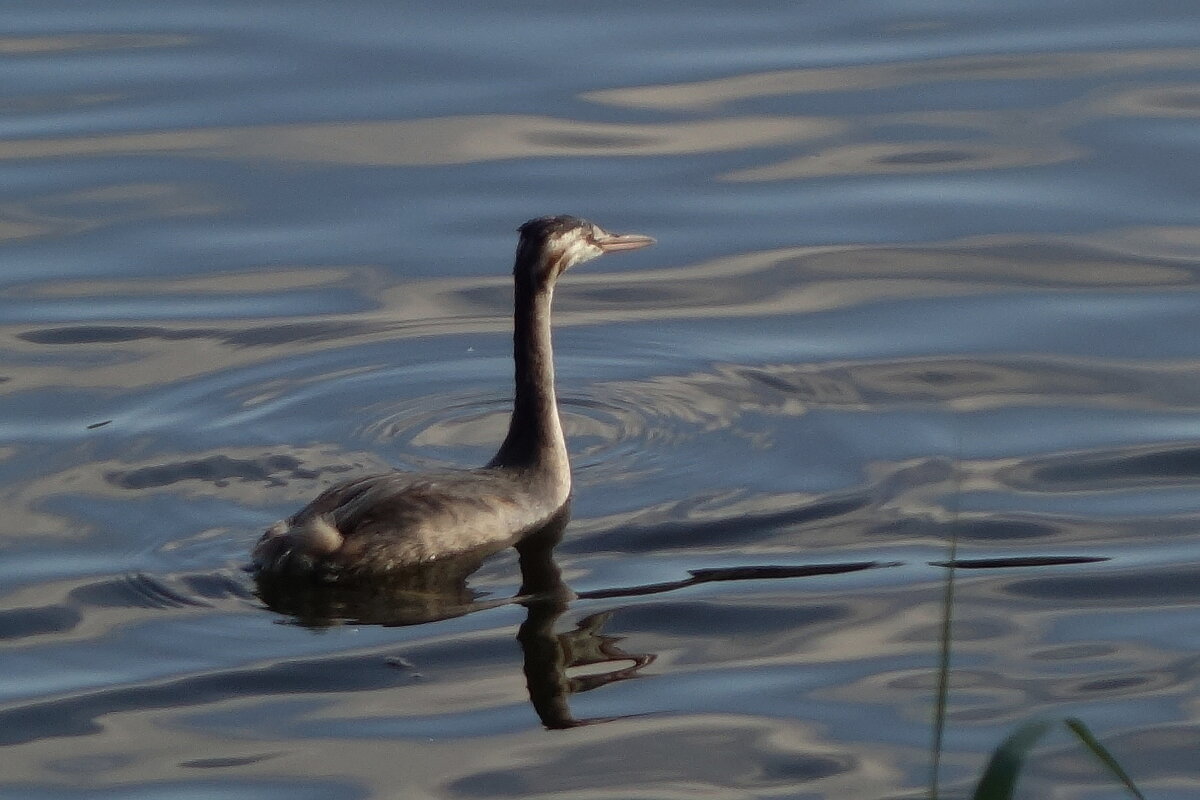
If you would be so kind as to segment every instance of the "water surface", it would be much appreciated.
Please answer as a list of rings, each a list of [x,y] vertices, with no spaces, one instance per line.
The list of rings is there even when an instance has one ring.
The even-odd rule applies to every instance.
[[[958,541],[950,694],[941,772],[946,797],[967,794],[992,748],[1023,720],[1081,717],[1151,796],[1174,797],[1196,782],[1200,431],[1196,116],[1200,113],[1200,21],[1191,3],[642,4],[397,7],[376,3],[114,2],[90,10],[52,1],[7,13],[0,34],[7,95],[0,109],[0,464],[2,797],[31,798],[903,797],[925,795],[948,543]],[[260,597],[241,567],[258,532],[335,481],[383,469],[483,463],[503,434],[511,391],[509,264],[519,222],[544,213],[572,213],[659,239],[657,248],[603,259],[567,276],[556,297],[558,379],[577,483],[562,543],[494,554],[474,572],[365,596]],[[1027,796],[1117,797],[1101,770],[1063,738],[1037,749],[1021,788]],[[525,581],[544,601],[506,604]]]

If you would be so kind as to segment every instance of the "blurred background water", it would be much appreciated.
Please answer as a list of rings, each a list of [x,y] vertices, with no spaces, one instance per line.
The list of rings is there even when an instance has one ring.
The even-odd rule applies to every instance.
[[[16,798],[916,797],[926,793],[947,542],[976,568],[958,570],[951,684],[941,775],[948,797],[966,794],[993,746],[1032,716],[1083,718],[1153,797],[1192,797],[1199,775],[1200,532],[1200,316],[1197,312],[1200,10],[1189,2],[511,3],[113,2],[87,6],[51,0],[7,9],[0,27],[0,437],[0,664],[0,796]],[[541,610],[501,604],[523,580],[515,554],[498,554],[469,579],[477,606],[407,619],[403,598],[371,598],[381,616],[313,606],[267,609],[240,568],[257,533],[334,481],[378,469],[483,463],[503,434],[511,391],[509,266],[518,223],[548,212],[581,214],[613,230],[652,234],[659,246],[573,271],[556,297],[558,379],[576,473],[574,515],[549,563],[578,597]],[[1026,797],[1117,797],[1111,782],[1065,739],[1039,748],[1021,787]]]

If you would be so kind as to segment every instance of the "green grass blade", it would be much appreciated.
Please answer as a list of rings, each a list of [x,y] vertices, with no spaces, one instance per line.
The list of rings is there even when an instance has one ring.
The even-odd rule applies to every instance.
[[[934,711],[931,751],[930,800],[937,800],[939,795],[940,757],[943,745],[948,694],[951,649],[952,613],[954,598],[955,561],[957,544],[956,533],[952,529],[949,547],[949,558],[943,592],[943,603],[940,636],[940,648]]]
[[[1095,737],[1083,722],[1075,718],[1068,718],[1063,722],[1076,736],[1089,751],[1124,785],[1131,795],[1140,800],[1146,800],[1143,795],[1130,777],[1111,754]]]
[[[1021,725],[994,751],[986,769],[972,796],[973,800],[1010,800],[1018,777],[1030,750],[1051,727],[1051,723],[1043,721],[1031,721]]]
[[[955,579],[955,566],[957,555],[957,526],[951,525],[948,549],[948,561],[943,592],[939,661],[932,731],[930,769],[930,800],[939,800],[940,758],[943,746],[949,685]],[[952,519],[957,522],[962,476],[960,467],[962,460],[962,440],[956,436],[956,452]]]

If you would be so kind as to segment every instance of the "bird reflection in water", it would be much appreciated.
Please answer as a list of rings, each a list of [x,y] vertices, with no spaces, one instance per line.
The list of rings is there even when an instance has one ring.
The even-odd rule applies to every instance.
[[[894,566],[895,562],[848,562],[790,566],[768,565],[692,570],[687,578],[675,581],[574,592],[564,582],[553,554],[570,517],[569,504],[543,527],[512,544],[518,552],[522,583],[516,597],[484,600],[468,586],[468,579],[487,557],[505,548],[499,545],[426,564],[367,583],[345,585],[283,579],[260,572],[256,575],[258,595],[272,610],[292,617],[298,624],[317,630],[344,623],[404,626],[435,622],[505,605],[523,605],[527,614],[517,633],[531,703],[546,728],[561,729],[615,720],[623,717],[574,718],[568,705],[571,695],[640,676],[643,669],[654,662],[656,654],[627,652],[619,646],[620,637],[604,632],[615,613],[612,609],[592,614],[580,620],[573,630],[556,634],[556,626],[573,601],[640,596],[670,592],[700,583],[816,577]],[[571,669],[590,668],[586,674],[570,675]]]
[[[548,526],[517,545],[522,578],[521,596],[528,615],[516,634],[523,653],[523,666],[531,703],[543,724],[549,729],[560,729],[614,720],[619,716],[578,720],[573,717],[567,702],[571,695],[638,676],[640,670],[655,660],[655,654],[629,654],[618,646],[619,637],[603,634],[603,628],[614,612],[609,611],[592,614],[579,621],[573,631],[555,634],[555,625],[575,595],[563,581],[553,553],[565,527],[567,513],[560,524]],[[571,668],[594,667],[603,664],[619,664],[616,668],[572,677],[567,673]]]
[[[619,638],[602,632],[614,612],[595,613],[581,620],[573,630],[557,634],[554,627],[576,596],[564,582],[553,554],[570,517],[568,505],[546,525],[516,543],[523,584],[517,596],[498,600],[481,599],[468,585],[468,577],[480,567],[484,559],[505,547],[494,546],[430,563],[368,583],[343,585],[281,579],[262,573],[256,574],[257,594],[272,610],[292,617],[298,624],[317,630],[345,623],[402,626],[430,623],[504,605],[522,604],[528,613],[517,634],[531,703],[546,728],[557,729],[608,721],[617,717],[577,720],[572,716],[568,702],[571,695],[637,676],[640,670],[654,661],[655,654],[630,654],[618,647]],[[573,668],[618,665],[610,671],[593,671],[579,677],[567,674]]]

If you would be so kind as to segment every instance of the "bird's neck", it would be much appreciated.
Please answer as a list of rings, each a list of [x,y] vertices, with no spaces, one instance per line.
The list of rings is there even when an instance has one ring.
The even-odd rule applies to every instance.
[[[569,488],[570,470],[566,447],[557,407],[551,333],[552,286],[527,286],[518,282],[516,288],[514,324],[515,398],[513,411],[507,436],[490,465],[533,469],[550,479]]]

